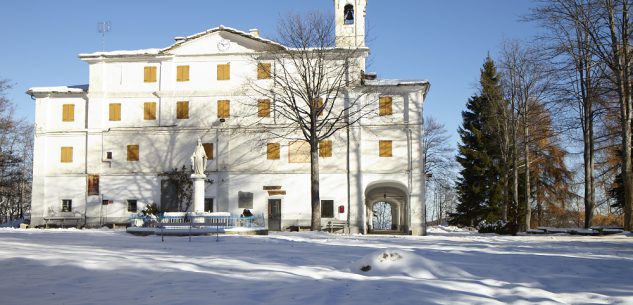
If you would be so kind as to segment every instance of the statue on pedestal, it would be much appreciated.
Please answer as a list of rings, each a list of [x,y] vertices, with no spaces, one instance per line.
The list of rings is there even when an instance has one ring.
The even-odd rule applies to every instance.
[[[192,156],[191,157],[192,166],[194,175],[204,175],[207,165],[207,159],[208,159],[200,138],[198,138],[198,140],[196,148]]]

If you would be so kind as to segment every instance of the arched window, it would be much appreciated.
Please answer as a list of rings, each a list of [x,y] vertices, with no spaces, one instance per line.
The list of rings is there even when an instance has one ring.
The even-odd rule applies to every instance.
[[[353,5],[349,4],[344,7],[344,24],[353,24],[354,22],[354,10]]]

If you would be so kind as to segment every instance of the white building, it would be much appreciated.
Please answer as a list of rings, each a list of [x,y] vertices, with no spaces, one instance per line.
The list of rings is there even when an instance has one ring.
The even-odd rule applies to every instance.
[[[286,47],[261,37],[256,29],[246,32],[220,26],[191,36],[176,38],[176,42],[168,48],[79,54],[79,58],[89,64],[89,86],[32,88],[27,93],[34,97],[36,105],[36,124],[31,225],[42,225],[46,220],[63,218],[76,219],[88,226],[124,222],[148,203],[156,203],[164,210],[174,210],[171,187],[159,174],[187,165],[199,137],[205,144],[209,155],[205,193],[206,210],[230,212],[239,215],[244,208],[251,208],[255,214],[264,214],[271,230],[283,230],[290,226],[309,226],[311,213],[309,175],[310,169],[297,142],[290,138],[271,138],[266,130],[274,129],[278,118],[274,110],[275,100],[268,101],[268,113],[263,115],[247,105],[262,98],[245,88],[246,83],[254,81],[265,87],[270,77],[258,75],[258,65],[268,63],[263,59],[270,49]],[[416,235],[424,234],[424,178],[421,148],[423,105],[430,84],[425,81],[378,80],[366,75],[363,82],[350,89],[350,95],[370,87],[372,93],[362,96],[365,102],[373,104],[371,113],[349,128],[333,136],[329,150],[320,157],[320,193],[324,226],[330,221],[349,222],[352,233],[372,231],[372,206],[378,202],[391,203],[394,229]],[[362,47],[357,59],[363,74],[365,60],[369,53],[364,44],[366,0],[335,0],[337,47]],[[266,140],[253,140],[253,134],[267,134]]]

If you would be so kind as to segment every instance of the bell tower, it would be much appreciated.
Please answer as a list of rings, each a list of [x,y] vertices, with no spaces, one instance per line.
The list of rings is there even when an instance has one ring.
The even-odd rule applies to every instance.
[[[367,0],[334,0],[335,12],[335,25],[336,47],[365,47],[365,20]]]

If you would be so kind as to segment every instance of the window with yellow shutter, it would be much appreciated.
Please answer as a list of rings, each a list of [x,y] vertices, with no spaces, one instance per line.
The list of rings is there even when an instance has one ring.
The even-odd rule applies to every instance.
[[[276,160],[280,159],[280,144],[278,143],[268,143],[267,146],[267,159],[270,160]]]
[[[184,65],[182,66],[177,66],[177,81],[180,82],[189,81],[189,67],[188,65]]]
[[[72,163],[73,161],[73,147],[61,147],[61,158],[60,158],[62,163]]]
[[[110,103],[109,106],[109,121],[120,121],[121,119],[121,104],[119,103]]]
[[[217,67],[217,80],[230,80],[230,64],[218,64]]]
[[[270,117],[270,100],[268,99],[262,99],[258,100],[258,117]]]
[[[152,66],[145,66],[144,69],[144,82],[148,83],[155,82],[156,82],[157,78],[156,76],[157,68],[158,67]]]
[[[379,143],[379,156],[382,157],[392,157],[392,141],[390,140],[380,140]]]
[[[332,157],[332,141],[330,140],[321,140],[319,143],[319,156],[322,157]]]
[[[220,118],[229,118],[230,116],[230,101],[228,100],[218,100],[217,105],[217,117]]]
[[[74,120],[74,104],[63,104],[62,115],[62,121],[65,122],[73,122]]]
[[[139,145],[135,144],[136,145],[127,145],[127,161],[139,161]]]
[[[213,148],[213,143],[203,143],[202,145],[204,149],[207,156],[208,160],[210,160],[214,159]]]
[[[317,98],[319,99],[315,99],[312,106],[314,107],[316,112],[317,110],[317,116],[321,116],[323,114],[323,110],[324,106],[323,98]]]
[[[379,99],[379,115],[381,116],[392,115],[392,97],[390,96],[381,96]]]
[[[258,63],[257,70],[257,77],[259,80],[266,79],[270,79],[271,77],[271,64],[269,63]]]
[[[189,102],[187,101],[178,101],[177,104],[177,119],[188,119],[189,117]]]
[[[288,145],[288,163],[310,163],[311,158],[310,155],[310,145],[308,141],[300,140],[295,141],[290,141]]]
[[[156,103],[154,102],[145,102],[144,105],[144,120],[155,120],[156,118]]]

